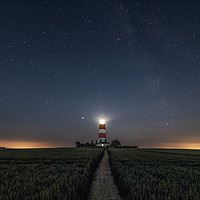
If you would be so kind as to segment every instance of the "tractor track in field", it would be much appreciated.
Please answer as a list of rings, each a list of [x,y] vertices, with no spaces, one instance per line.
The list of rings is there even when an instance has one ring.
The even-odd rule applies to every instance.
[[[112,174],[110,166],[109,159],[108,151],[106,150],[105,149],[103,157],[99,164],[99,166],[96,171],[93,178],[90,192],[89,196],[89,200],[122,200],[122,198],[120,196]]]

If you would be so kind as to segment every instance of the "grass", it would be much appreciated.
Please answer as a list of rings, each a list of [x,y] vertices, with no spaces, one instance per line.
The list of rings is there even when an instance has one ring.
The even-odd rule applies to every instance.
[[[121,193],[125,199],[135,199],[141,200],[145,199],[152,200],[156,199],[169,200],[175,200],[179,199],[186,200],[200,199],[200,151],[190,150],[179,150],[157,149],[110,149],[109,150],[111,167],[113,174]]]
[[[64,149],[45,149],[23,150],[8,150],[0,152],[0,200],[23,199],[30,200],[41,199],[64,200],[62,199],[71,200],[86,199],[92,177],[92,176],[102,156],[103,150],[101,149],[79,149],[77,148],[73,149],[68,148]]]

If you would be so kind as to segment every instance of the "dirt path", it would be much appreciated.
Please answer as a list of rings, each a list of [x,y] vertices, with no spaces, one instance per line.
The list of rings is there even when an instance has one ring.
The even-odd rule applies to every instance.
[[[94,176],[92,183],[91,191],[89,196],[89,200],[121,200],[121,198],[118,193],[118,190],[114,182],[114,179],[111,172],[109,161],[109,156],[107,150],[105,150],[104,153],[104,155]]]

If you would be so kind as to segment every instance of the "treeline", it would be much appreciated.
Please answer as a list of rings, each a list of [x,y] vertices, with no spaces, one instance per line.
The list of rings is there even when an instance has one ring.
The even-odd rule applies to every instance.
[[[90,142],[82,143],[79,141],[78,140],[75,144],[77,148],[78,147],[80,148],[87,147],[85,148],[90,147],[91,148],[96,146],[97,140],[94,144],[93,140]]]
[[[92,142],[81,143],[83,142],[78,141],[75,143],[76,147],[81,148],[85,148],[83,147],[87,148],[91,148],[96,147],[97,142],[96,140],[94,144],[93,140],[90,141]],[[121,145],[121,142],[119,140],[115,139],[116,140],[112,140],[109,146],[115,148],[138,148],[138,146],[131,146],[125,145]]]

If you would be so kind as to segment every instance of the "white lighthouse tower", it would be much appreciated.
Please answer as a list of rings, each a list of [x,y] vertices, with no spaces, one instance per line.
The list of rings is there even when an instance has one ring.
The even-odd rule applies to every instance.
[[[97,141],[96,146],[100,147],[104,147],[109,146],[109,143],[107,142],[106,129],[106,124],[104,118],[102,117],[99,122],[99,134],[98,143]]]

